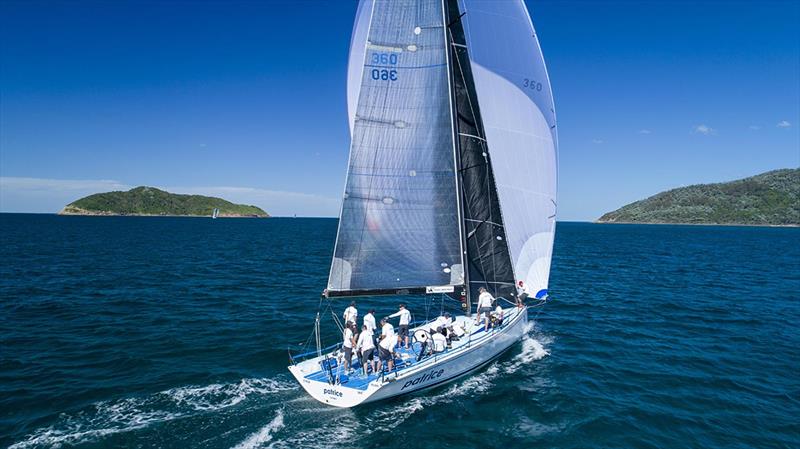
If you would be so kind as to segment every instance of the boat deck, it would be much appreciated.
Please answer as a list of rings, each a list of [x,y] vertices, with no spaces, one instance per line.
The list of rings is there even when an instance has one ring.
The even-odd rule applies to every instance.
[[[399,345],[395,348],[396,356],[394,360],[395,369],[389,372],[384,362],[383,372],[364,374],[362,364],[354,353],[351,371],[346,373],[342,363],[337,359],[337,365],[329,371],[322,368],[321,360],[316,360],[319,369],[305,376],[307,380],[328,383],[332,375],[337,380],[336,384],[346,388],[350,388],[363,391],[367,389],[370,383],[383,377],[390,379],[406,370],[427,362],[433,358],[437,358],[474,343],[488,333],[482,323],[474,326],[473,319],[461,316],[455,320],[462,325],[466,333],[458,340],[452,341],[451,346],[442,351],[431,355],[427,355],[417,362],[417,357],[421,349],[421,343],[415,341],[408,350],[403,345]],[[504,310],[506,316],[505,323],[509,322],[514,314],[514,308]],[[409,335],[413,335],[416,330],[425,328],[428,323],[409,329]],[[495,329],[500,329],[504,326],[489,328],[489,334]],[[378,358],[378,352],[376,347],[374,358]],[[331,360],[338,358],[329,354]]]

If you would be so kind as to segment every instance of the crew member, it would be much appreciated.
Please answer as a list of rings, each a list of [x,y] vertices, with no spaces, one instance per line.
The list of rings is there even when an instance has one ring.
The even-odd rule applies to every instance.
[[[404,343],[405,349],[409,349],[409,335],[408,330],[411,319],[411,313],[406,308],[405,304],[400,303],[398,311],[387,318],[400,317],[399,322],[399,331],[397,337],[397,345]]]
[[[484,287],[479,287],[478,308],[478,312],[475,325],[479,324],[481,315],[485,316],[484,317],[484,329],[488,331],[489,327],[490,318],[490,314],[492,310],[492,304],[495,299]]]
[[[517,289],[516,306],[521,309],[524,305],[525,298],[527,300],[528,294],[524,288],[524,284],[522,280],[518,280]]]
[[[389,336],[382,334],[380,338],[379,347],[379,370],[383,370],[383,365],[385,362],[389,372],[391,372],[394,368],[394,352],[396,341],[393,335]]]
[[[432,346],[434,352],[442,352],[446,350],[447,344],[447,338],[440,332],[435,332],[431,334]]]
[[[363,318],[363,325],[366,326],[368,331],[369,331],[370,335],[374,335],[376,328],[376,323],[374,315],[374,309],[370,309],[367,314]]]
[[[356,329],[354,323],[349,323],[345,328],[343,336],[343,347],[344,355],[345,371],[349,372],[351,368],[352,355],[353,349],[356,343],[354,332]]]
[[[349,304],[351,305],[344,310],[343,316],[345,324],[352,322],[356,325],[357,321],[358,312],[356,308],[356,304],[354,301]]]
[[[357,352],[360,353],[360,358],[365,376],[368,375],[368,360],[373,372],[376,372],[376,362],[373,358],[375,347],[373,339],[373,335],[366,324],[362,326],[362,331],[359,336],[356,346]]]

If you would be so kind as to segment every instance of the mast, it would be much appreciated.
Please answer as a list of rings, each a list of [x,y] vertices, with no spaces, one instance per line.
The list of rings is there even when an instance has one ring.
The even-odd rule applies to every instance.
[[[460,244],[460,251],[464,280],[464,287],[460,292],[456,291],[457,300],[461,300],[465,314],[469,316],[471,312],[471,298],[469,284],[469,267],[467,255],[467,248],[464,211],[462,206],[463,198],[463,187],[460,174],[461,170],[461,163],[460,144],[458,134],[457,112],[455,92],[455,71],[453,66],[451,49],[454,43],[451,39],[449,13],[450,9],[449,0],[442,0],[442,7],[444,42],[448,73],[448,87],[453,140],[454,172],[457,193],[456,197],[458,216]]]

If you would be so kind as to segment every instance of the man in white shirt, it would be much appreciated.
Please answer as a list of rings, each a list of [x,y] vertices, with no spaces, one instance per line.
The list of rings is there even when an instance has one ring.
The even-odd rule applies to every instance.
[[[392,371],[394,367],[393,355],[396,341],[393,327],[385,318],[381,320],[382,327],[382,331],[379,344],[379,370],[383,370],[383,363],[386,361],[389,371]]]
[[[362,328],[362,331],[359,335],[356,347],[357,353],[360,353],[360,358],[365,376],[368,375],[368,367],[367,362],[369,361],[373,373],[376,372],[376,360],[374,360],[373,356],[375,348],[372,332],[368,328],[368,327],[365,323]]]
[[[400,304],[398,312],[391,315],[387,318],[400,317],[399,322],[399,331],[397,341],[398,345],[404,342],[406,349],[409,349],[409,336],[408,329],[411,319],[411,313],[406,308],[405,304]]]
[[[479,292],[478,302],[477,306],[478,312],[476,319],[476,324],[478,324],[480,320],[481,315],[484,315],[484,329],[488,331],[489,327],[490,318],[490,314],[492,309],[492,304],[495,299],[484,287],[480,287]]]
[[[447,344],[447,339],[442,333],[436,332],[431,335],[432,341],[432,347],[434,352],[442,352],[446,350]]]
[[[374,346],[377,346],[378,342],[377,337],[375,334],[376,327],[377,329],[374,313],[374,309],[369,309],[368,313],[363,317],[363,325],[367,327],[367,331],[368,331],[373,340]]]
[[[363,318],[363,325],[367,327],[368,332],[373,335],[376,328],[376,323],[374,315],[374,309],[370,309],[367,314]]]
[[[353,348],[356,342],[354,334],[355,325],[351,323],[347,327],[346,325],[343,335],[343,347],[344,357],[345,371],[349,372],[351,368],[351,365]]]
[[[349,307],[346,308],[343,314],[344,321],[345,325],[349,322],[356,324],[357,322],[358,311],[357,311],[355,302],[351,302]]]
[[[452,325],[452,319],[448,311],[444,313],[431,323],[429,329],[432,331],[436,331],[440,329],[446,330],[445,334],[449,331]]]
[[[389,323],[385,317],[381,321],[381,335],[388,338],[389,337],[393,339],[395,338],[395,335],[394,328],[391,323]]]

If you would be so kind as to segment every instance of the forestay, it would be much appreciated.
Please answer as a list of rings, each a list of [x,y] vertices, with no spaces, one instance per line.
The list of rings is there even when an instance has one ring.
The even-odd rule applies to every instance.
[[[523,1],[459,0],[473,75],[488,147],[494,172],[508,244],[517,279],[523,281],[525,291],[532,296],[546,296],[555,227],[556,203],[556,158],[557,144],[555,115],[549,80],[540,48],[533,26]]]
[[[350,86],[353,82],[352,57],[362,56],[358,95],[351,88],[348,98],[357,100],[352,118],[352,139],[347,177],[333,261],[328,284],[329,293],[336,294],[463,284],[448,72],[441,0],[377,0],[360,4],[351,51]],[[367,43],[358,43],[360,32]],[[362,20],[367,21],[365,33]]]

